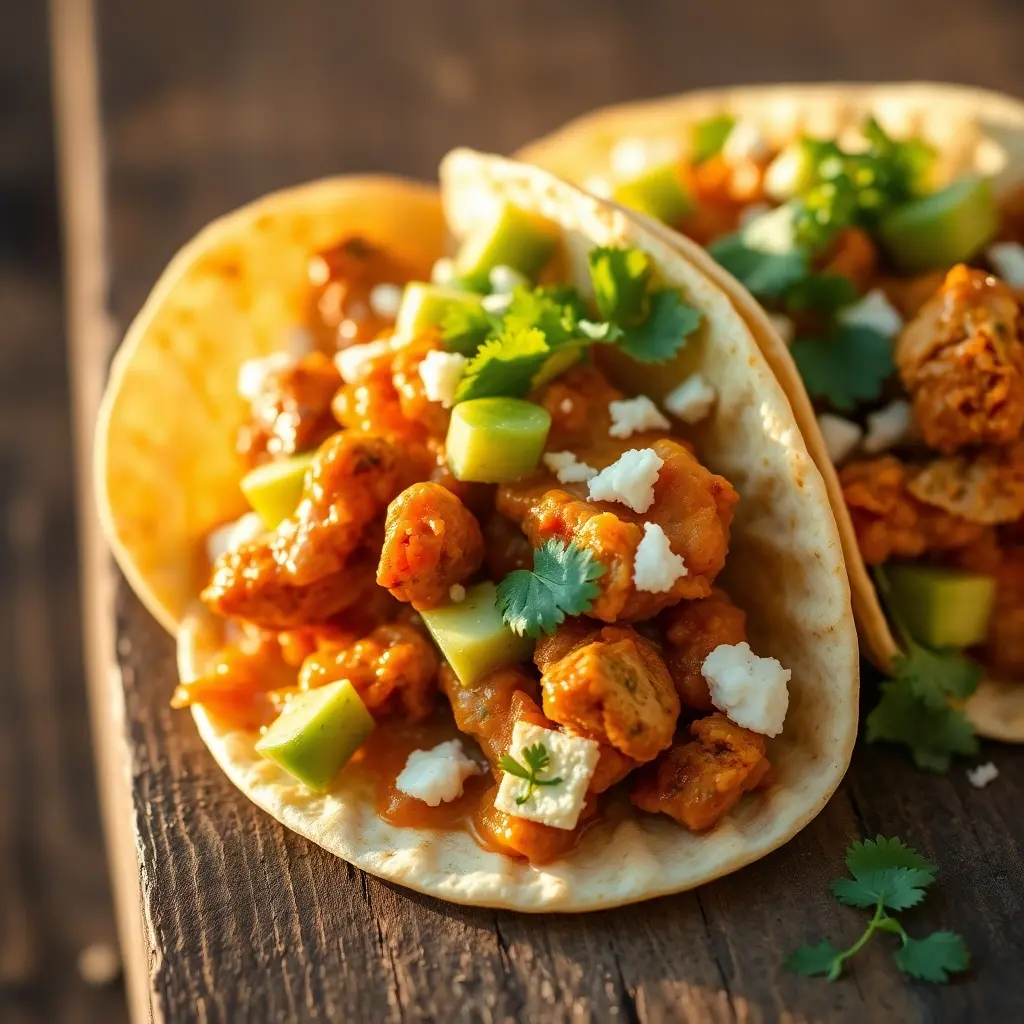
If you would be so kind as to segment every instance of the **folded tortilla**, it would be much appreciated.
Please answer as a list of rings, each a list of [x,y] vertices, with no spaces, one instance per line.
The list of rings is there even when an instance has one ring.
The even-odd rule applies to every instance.
[[[517,156],[577,183],[596,182],[609,173],[611,148],[625,137],[656,144],[663,140],[686,140],[693,125],[720,113],[755,122],[770,144],[780,147],[802,134],[830,138],[860,127],[870,113],[895,137],[921,135],[938,150],[938,174],[950,178],[967,172],[990,175],[997,194],[1003,194],[1024,181],[1024,103],[1003,94],[967,87],[932,83],[874,84],[795,84],[710,90],[608,108],[588,114],[524,148]],[[765,313],[743,288],[690,240],[644,218],[646,227],[674,243],[681,253],[727,293],[746,322],[788,396],[808,448],[826,483],[842,539],[857,625],[865,654],[885,672],[900,651],[871,578],[861,557],[837,475],[822,438],[813,409],[795,365]],[[1024,742],[1024,680],[984,680],[967,704],[966,712],[980,735],[1009,742]]]
[[[741,494],[723,583],[748,614],[751,645],[792,669],[790,709],[783,734],[768,744],[777,782],[767,791],[743,800],[715,830],[695,836],[666,817],[632,812],[594,827],[566,859],[537,868],[480,848],[468,834],[392,827],[377,816],[371,798],[342,772],[327,795],[314,794],[254,750],[254,735],[225,727],[199,707],[193,710],[200,733],[224,771],[246,795],[290,828],[370,873],[454,902],[535,911],[581,911],[613,906],[690,888],[751,863],[788,840],[823,808],[848,766],[857,726],[858,666],[855,631],[841,546],[821,476],[809,456],[791,408],[744,320],[709,276],[630,216],[534,168],[458,150],[442,166],[443,204],[430,188],[393,179],[333,179],[274,194],[209,226],[175,258],[131,327],[115,362],[96,440],[97,491],[109,541],[130,583],[157,618],[179,637],[179,665],[183,679],[193,676],[222,640],[220,621],[194,609],[205,568],[204,543],[208,529],[243,512],[233,437],[246,412],[234,388],[240,362],[279,348],[284,330],[302,319],[305,257],[355,229],[421,268],[426,280],[432,260],[443,254],[445,228],[460,237],[507,199],[561,226],[574,284],[587,284],[586,252],[595,245],[631,245],[648,251],[662,277],[703,313],[703,325],[672,372],[702,371],[718,390],[717,408],[696,437],[702,461],[727,477]]]

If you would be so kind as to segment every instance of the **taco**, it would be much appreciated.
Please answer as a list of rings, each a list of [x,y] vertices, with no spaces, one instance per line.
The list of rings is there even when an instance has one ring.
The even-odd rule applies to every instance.
[[[995,739],[1024,742],[1024,544],[1024,441],[1024,105],[1008,97],[954,85],[785,85],[713,91],[598,111],[528,147],[522,156],[674,228],[681,251],[727,292],[764,346],[829,490],[843,542],[861,639],[868,657],[896,678],[884,686],[882,706],[868,720],[869,737],[906,742],[924,767],[944,767],[951,753],[970,753],[975,741],[956,708],[963,701],[976,732]],[[731,277],[702,260],[693,241],[705,247]],[[779,335],[791,343],[790,359],[778,352]],[[917,686],[918,665],[935,685]]]
[[[116,358],[97,436],[97,486],[106,532],[128,579],[155,616],[178,637],[180,681],[173,704],[191,709],[203,740],[236,786],[285,825],[368,872],[451,901],[532,911],[585,911],[683,890],[739,868],[784,843],[819,812],[845,772],[856,733],[858,664],[849,589],[827,496],[785,398],[745,324],[717,286],[632,217],[534,168],[458,150],[442,164],[443,195],[399,179],[331,179],[270,196],[209,226],[174,259],[132,326]]]

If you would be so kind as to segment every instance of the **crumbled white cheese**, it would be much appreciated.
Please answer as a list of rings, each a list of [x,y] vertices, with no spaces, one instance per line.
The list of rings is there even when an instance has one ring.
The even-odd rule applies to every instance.
[[[265,532],[263,521],[257,513],[250,512],[243,515],[239,519],[216,528],[207,535],[206,544],[208,558],[212,565],[221,555],[255,539]]]
[[[770,212],[772,207],[769,204],[761,202],[756,202],[747,206],[740,212],[739,219],[739,227],[742,228],[764,214]]]
[[[750,161],[759,161],[770,155],[770,148],[757,124],[750,120],[741,119],[736,122],[723,144],[721,152],[725,162],[734,165]]]
[[[586,797],[587,790],[599,758],[599,746],[595,741],[574,735],[519,721],[514,726],[508,754],[526,769],[530,768],[523,754],[525,748],[542,744],[549,757],[548,765],[536,775],[540,781],[560,779],[557,784],[536,786],[522,804],[516,803],[527,791],[528,781],[506,772],[503,776],[494,803],[496,809],[505,813],[566,830],[575,828]]]
[[[265,356],[244,361],[239,367],[236,386],[239,396],[249,402],[255,401],[263,390],[269,376],[292,366],[299,360],[289,352],[280,351]]]
[[[979,789],[983,788],[996,779],[999,775],[999,771],[993,762],[987,762],[970,769],[966,772],[969,783],[975,788]]]
[[[903,326],[903,320],[900,314],[891,304],[881,289],[875,288],[866,293],[861,299],[840,311],[838,318],[843,324],[870,328],[888,337],[893,337],[899,333]]]
[[[998,276],[1008,285],[1012,288],[1024,288],[1024,246],[1017,242],[1000,242],[992,245],[985,252],[986,257]]]
[[[637,590],[659,593],[670,591],[678,579],[688,575],[688,571],[681,556],[672,551],[668,538],[659,524],[649,522],[644,524],[644,535],[637,547],[634,560],[633,581]]]
[[[449,285],[453,280],[455,275],[453,259],[442,257],[435,261],[432,268],[431,275],[431,282],[438,285]]]
[[[783,341],[787,346],[791,345],[795,337],[795,325],[793,320],[784,314],[768,313],[768,317],[773,326]]]
[[[572,451],[546,452],[542,457],[543,464],[555,474],[560,483],[590,482],[598,473],[597,469],[585,463],[579,462]]]
[[[483,297],[481,301],[481,305],[484,310],[489,313],[496,316],[501,316],[506,313],[512,301],[512,295],[504,293],[495,293]]]
[[[654,484],[657,480],[663,461],[651,448],[643,449],[632,449],[624,453],[618,460],[599,472],[589,483],[589,496],[591,500],[619,501],[638,513],[645,513],[654,502]]]
[[[492,292],[498,294],[511,294],[517,287],[529,285],[529,281],[525,276],[510,266],[502,265],[497,265],[489,271],[489,281]]]
[[[648,139],[637,137],[626,137],[618,141],[612,148],[609,154],[609,162],[614,177],[621,180],[636,178],[649,169],[678,159],[681,149],[679,139],[667,138]]]
[[[746,641],[736,645],[720,644],[705,659],[702,666],[702,674],[708,683],[712,703],[738,725],[768,736],[775,736],[782,732],[789,701],[787,685],[792,673],[773,658],[764,658],[754,655]]]
[[[817,418],[818,424],[830,458],[833,464],[837,465],[847,458],[857,446],[863,434],[860,426],[845,418],[831,413],[822,413]]]
[[[451,353],[432,349],[419,364],[418,371],[424,386],[427,400],[441,402],[444,408],[450,408],[454,401],[455,393],[468,361],[466,357],[458,353]]]
[[[909,402],[899,399],[891,402],[878,411],[868,414],[866,418],[867,428],[862,444],[863,450],[870,454],[877,454],[886,451],[902,441],[907,437],[912,421],[912,408]]]
[[[449,598],[452,603],[460,603],[465,600],[466,594],[466,590],[464,586],[456,583],[449,588]]]
[[[398,790],[431,806],[454,800],[462,794],[464,782],[469,777],[482,771],[479,765],[465,754],[460,740],[454,739],[440,744],[429,750],[416,750],[411,753],[395,784]]]
[[[667,395],[663,401],[663,407],[672,415],[689,424],[695,424],[708,416],[717,398],[716,390],[699,372],[687,378]]]
[[[350,346],[339,351],[334,356],[334,362],[342,378],[345,383],[352,383],[361,378],[373,361],[385,355],[391,351],[392,347],[387,340],[379,340]]]
[[[609,431],[610,436],[618,438],[627,438],[636,433],[658,429],[669,429],[670,423],[650,398],[644,395],[640,395],[635,398],[609,402],[609,411],[612,421]]]
[[[392,283],[381,283],[374,286],[370,291],[369,298],[370,305],[374,313],[380,318],[392,320],[396,317],[401,304],[403,292],[403,287]]]

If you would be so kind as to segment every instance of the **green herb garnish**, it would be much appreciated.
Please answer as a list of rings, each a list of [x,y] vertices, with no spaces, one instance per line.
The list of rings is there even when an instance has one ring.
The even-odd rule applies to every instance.
[[[521,328],[503,331],[499,336],[484,342],[468,363],[455,395],[456,402],[486,397],[521,397],[529,391],[533,380],[552,351],[542,331],[536,328]]]
[[[579,615],[588,612],[600,591],[595,581],[604,574],[604,566],[595,560],[591,551],[573,542],[565,544],[552,537],[534,552],[534,566],[532,570],[515,570],[507,575],[497,588],[497,605],[505,622],[516,634],[536,637],[543,633],[551,634],[567,615]]]
[[[891,339],[870,327],[835,324],[826,337],[800,337],[791,345],[791,353],[811,397],[827,399],[837,410],[852,410],[859,402],[874,401],[881,396],[884,383],[893,372]]]
[[[948,771],[953,755],[970,755],[977,752],[978,746],[973,727],[960,708],[951,706],[950,700],[963,701],[973,693],[981,678],[981,667],[955,650],[933,651],[915,641],[895,610],[889,597],[888,580],[881,568],[876,568],[875,575],[877,588],[900,637],[904,651],[893,660],[893,678],[881,684],[882,699],[866,718],[868,742],[884,741],[903,744],[908,747],[918,768],[938,772]]]
[[[471,357],[486,340],[501,331],[501,319],[490,314],[481,308],[474,308],[467,304],[453,303],[445,313],[440,326],[441,334],[446,350]]]
[[[950,973],[964,971],[969,967],[970,957],[962,938],[953,932],[937,931],[921,939],[911,938],[898,920],[886,911],[903,911],[919,904],[937,874],[937,866],[918,854],[897,838],[877,836],[875,840],[855,841],[846,852],[846,864],[852,877],[840,878],[832,884],[831,890],[839,902],[848,906],[874,909],[874,913],[861,937],[844,951],[825,941],[815,946],[802,946],[784,961],[788,969],[804,975],[823,975],[833,982],[841,976],[846,960],[855,955],[878,930],[899,936],[901,946],[894,952],[894,962],[900,971],[912,977],[933,982],[946,982]]]
[[[695,125],[693,131],[693,164],[699,164],[718,154],[735,125],[736,120],[733,116],[722,114],[704,120]]]
[[[550,756],[546,747],[542,742],[526,747],[522,751],[522,757],[526,764],[521,764],[508,754],[502,755],[499,759],[499,767],[506,773],[527,781],[527,786],[524,792],[516,798],[516,805],[522,805],[527,801],[537,787],[558,785],[563,781],[561,777],[540,780],[539,775],[550,767]]]

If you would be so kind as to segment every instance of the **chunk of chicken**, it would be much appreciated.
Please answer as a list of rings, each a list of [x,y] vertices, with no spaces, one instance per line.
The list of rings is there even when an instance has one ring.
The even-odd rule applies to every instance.
[[[761,784],[770,768],[765,755],[765,741],[762,736],[734,724],[724,714],[716,713],[692,723],[690,730],[693,740],[673,747],[645,772],[631,794],[633,805],[652,813],[665,813],[693,831],[702,831],[711,827],[735,805],[743,794]]]
[[[684,444],[664,438],[649,445],[664,462],[654,487],[654,503],[646,513],[638,514],[619,502],[588,501],[586,483],[548,489],[544,478],[502,486],[498,493],[498,509],[519,523],[535,547],[552,537],[588,548],[606,570],[596,582],[601,591],[588,614],[605,622],[644,620],[684,598],[706,597],[711,591],[712,583],[725,564],[734,505],[739,498],[728,481],[704,468]],[[681,555],[688,572],[666,592],[637,591],[633,582],[634,560],[645,522],[655,522],[663,528],[674,553]]]
[[[972,543],[984,533],[984,526],[971,522],[919,501],[907,487],[914,472],[894,456],[884,457],[851,463],[841,470],[840,479],[862,556],[868,565],[881,564],[893,557],[917,557],[927,552],[958,549]]]
[[[628,626],[603,627],[597,636],[546,667],[541,680],[544,712],[548,717],[575,732],[611,746],[635,762],[650,761],[671,744],[680,710],[679,700],[667,669],[654,645]]]
[[[300,689],[313,689],[341,679],[349,679],[366,706],[376,716],[397,712],[414,721],[426,718],[433,710],[439,659],[433,646],[418,629],[404,623],[392,623],[377,627],[367,636],[353,643],[326,642],[304,660],[299,673]]]
[[[373,521],[406,486],[427,474],[431,460],[424,449],[374,435],[345,431],[333,435],[317,452],[305,482],[303,496],[293,517],[285,519],[273,533],[222,555],[215,564],[211,581],[201,597],[217,614],[249,621],[263,629],[278,630],[328,622],[339,612],[367,599],[365,559],[349,562],[354,552],[369,540]]]
[[[249,420],[238,430],[237,448],[250,465],[315,449],[339,428],[330,408],[332,400],[342,383],[340,374],[329,357],[320,352],[312,352],[291,366],[268,374],[257,397],[251,403]]]
[[[413,484],[392,501],[388,508],[385,537],[377,573],[377,582],[399,600],[410,603],[418,610],[449,602],[449,588],[464,581],[480,567],[483,559],[483,539],[478,522],[457,497],[439,484],[423,482]]]
[[[665,611],[661,619],[664,630],[664,659],[683,705],[704,711],[713,711],[708,684],[702,673],[702,666],[708,655],[720,645],[734,645],[746,641],[746,614],[734,604],[724,590],[715,588],[709,597],[701,600],[684,601]]]
[[[609,403],[623,398],[623,393],[612,386],[595,366],[589,364],[575,366],[546,386],[536,400],[551,414],[551,425],[546,446],[549,451],[559,451],[588,445],[597,440],[607,438],[611,423]]]
[[[1024,348],[1017,332],[1018,304],[1008,286],[984,272],[960,265],[951,269],[939,291],[924,305],[899,336],[894,355],[902,382],[912,398],[915,421],[926,444],[942,452],[951,453],[965,446],[982,444],[1005,445],[1017,439],[1024,424]]]

